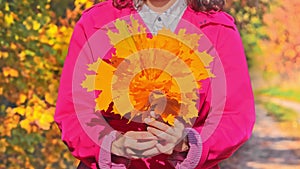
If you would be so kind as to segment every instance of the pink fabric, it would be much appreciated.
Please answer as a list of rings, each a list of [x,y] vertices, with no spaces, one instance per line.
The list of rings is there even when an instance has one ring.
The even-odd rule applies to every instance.
[[[226,89],[226,95],[221,95],[219,99],[225,101],[224,111],[220,115],[209,112],[213,93],[212,88],[207,88],[203,95],[199,104],[200,110],[199,117],[190,132],[189,137],[191,147],[184,161],[174,166],[168,163],[169,156],[165,155],[160,155],[150,159],[140,160],[131,160],[130,169],[139,168],[188,168],[196,161],[195,168],[199,169],[218,168],[217,164],[222,160],[228,157],[250,137],[255,120],[254,101],[244,52],[240,37],[233,20],[229,15],[223,12],[208,13],[195,13],[192,9],[188,8],[182,17],[201,29],[213,44],[217,51],[225,73],[226,83],[223,87]],[[72,85],[74,66],[80,51],[87,41],[99,28],[116,19],[129,14],[135,14],[136,10],[128,9],[119,10],[113,7],[111,0],[108,1],[101,3],[86,11],[76,25],[70,44],[68,53],[63,70],[61,78],[55,116],[55,120],[62,131],[62,139],[69,148],[72,154],[83,162],[89,167],[94,169],[99,168],[99,165],[108,168],[126,168],[121,164],[112,164],[110,157],[110,147],[111,143],[115,138],[113,130],[103,127],[98,132],[102,134],[97,142],[89,137],[85,130],[82,128],[75,111],[72,93]],[[110,114],[110,112],[101,112],[111,126],[116,130],[124,132],[131,130],[145,130],[145,125],[139,123],[128,125],[126,120],[120,120],[119,116]],[[197,138],[195,144],[191,139]],[[218,123],[214,129],[214,123]],[[165,162],[165,166],[160,164]]]

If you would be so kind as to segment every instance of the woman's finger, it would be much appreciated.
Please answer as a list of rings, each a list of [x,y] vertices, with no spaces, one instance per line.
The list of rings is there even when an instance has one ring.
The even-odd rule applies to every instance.
[[[125,150],[128,157],[132,159],[136,159],[143,158],[143,155],[142,157],[141,152],[132,150],[133,149],[127,148],[125,149],[127,150]]]
[[[149,141],[141,142],[137,142],[134,144],[129,145],[131,146],[127,146],[127,147],[135,150],[144,151],[152,148],[156,146],[157,143],[158,145],[158,141],[156,140],[153,140]]]
[[[142,153],[142,156],[146,157],[146,158],[154,156],[160,154],[160,152],[155,146],[154,148],[147,150]]]
[[[152,134],[146,131],[129,131],[131,132],[127,132],[124,136],[130,138],[130,139],[141,140],[157,140],[157,137],[156,137]]]
[[[127,155],[131,156],[130,157],[138,155],[135,153],[137,152],[129,148],[126,148],[125,150]]]
[[[174,127],[173,127],[176,133],[178,131],[183,131],[185,127],[183,123],[176,119],[175,119],[174,123]]]
[[[147,118],[144,120],[145,123],[149,125],[165,132],[171,135],[175,134],[174,133],[174,130],[168,125],[164,123],[154,120]]]
[[[124,139],[124,147],[126,148],[130,148],[137,144],[138,141],[134,139],[132,139],[129,137],[128,137]]]
[[[174,144],[168,144],[164,145],[160,144],[157,144],[156,146],[158,150],[162,153],[167,154],[172,154],[175,146]]]
[[[155,136],[168,142],[170,142],[174,141],[174,137],[171,135],[165,132],[152,127],[147,127],[147,130],[155,135]]]
[[[175,119],[174,124],[173,131],[174,129],[174,136],[180,138],[184,135],[184,128],[185,128],[184,124],[179,121],[180,120]]]

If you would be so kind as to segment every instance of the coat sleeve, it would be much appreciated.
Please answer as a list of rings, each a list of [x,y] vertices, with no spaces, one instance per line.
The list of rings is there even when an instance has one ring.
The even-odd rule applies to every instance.
[[[109,168],[112,166],[110,149],[112,141],[116,138],[116,133],[114,130],[108,129],[107,124],[103,119],[97,119],[101,121],[96,131],[92,128],[90,129],[100,134],[98,139],[92,139],[80,121],[78,113],[76,110],[75,102],[73,97],[79,97],[87,94],[80,91],[75,91],[76,95],[75,96],[73,82],[77,75],[75,73],[75,67],[78,57],[86,57],[86,60],[93,61],[92,53],[88,47],[83,47],[89,42],[84,30],[86,21],[83,15],[77,23],[74,29],[70,43],[67,56],[64,65],[61,77],[54,119],[61,131],[61,136],[63,141],[68,147],[73,156],[82,161],[87,166],[93,169],[100,168]],[[94,112],[92,107],[88,109],[85,109],[87,116],[93,115]],[[82,105],[87,105],[86,101],[82,99]],[[86,53],[83,55],[79,54],[81,53]],[[83,67],[87,65],[79,65]]]
[[[199,118],[193,128],[187,130],[190,147],[187,157],[180,166],[176,167],[184,166],[207,169],[216,167],[220,161],[229,157],[244,143],[250,138],[255,121],[255,111],[253,94],[244,50],[240,36],[236,28],[223,25],[218,25],[222,28],[219,29],[216,45],[216,48],[224,71],[225,77],[224,84],[225,94],[223,95],[212,96],[213,90],[221,90],[213,87],[208,88],[206,99],[201,101],[202,107],[200,110],[200,117],[205,117],[205,121]],[[212,97],[216,97],[224,102],[224,105],[221,113],[213,110],[213,106],[219,107],[218,103],[212,105]],[[219,78],[217,74],[215,78]],[[214,69],[218,69],[215,66]]]
[[[90,139],[81,126],[76,114],[73,102],[72,93],[72,82],[74,67],[76,61],[81,49],[87,40],[84,33],[83,26],[79,20],[74,29],[70,43],[67,56],[64,65],[61,77],[56,106],[55,116],[54,117],[55,121],[61,130],[62,139],[68,147],[72,154],[74,156],[83,162],[90,167],[96,168],[96,160],[99,153],[100,147]]]
[[[206,120],[211,123],[204,123],[204,126],[196,128],[195,129],[200,132],[200,135],[206,135],[207,130],[205,130],[215,123],[219,123],[218,124],[214,131],[208,139],[203,142],[203,149],[201,159],[199,165],[203,169],[212,167],[218,164],[222,160],[227,158],[245,142],[250,138],[255,121],[255,112],[254,99],[246,59],[242,42],[239,34],[236,28],[221,26],[216,45],[216,49],[219,55],[225,74],[225,84],[226,93],[224,99],[225,99],[223,112],[219,121],[209,120],[214,117],[209,115]],[[214,114],[214,112],[210,112],[209,114]],[[218,90],[212,88],[210,90]],[[212,94],[212,91],[208,92]]]

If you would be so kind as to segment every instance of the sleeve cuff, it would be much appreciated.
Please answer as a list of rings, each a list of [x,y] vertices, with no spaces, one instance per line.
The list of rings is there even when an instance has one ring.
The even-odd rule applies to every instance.
[[[99,154],[99,157],[98,162],[99,168],[104,169],[126,169],[126,166],[123,164],[118,164],[112,163],[112,159],[111,150],[112,142],[116,139],[117,135],[117,131],[112,131],[111,133],[105,136],[102,142]]]
[[[181,164],[178,163],[175,168],[178,169],[190,169],[195,168],[200,164],[202,163],[203,159],[205,160],[207,155],[207,151],[203,148],[202,140],[200,135],[197,131],[192,128],[186,128],[185,131],[187,134],[188,139],[189,141],[189,145],[190,147],[186,157]]]

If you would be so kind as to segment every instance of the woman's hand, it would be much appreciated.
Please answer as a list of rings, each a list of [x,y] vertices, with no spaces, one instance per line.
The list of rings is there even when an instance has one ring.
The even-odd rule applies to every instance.
[[[149,132],[147,131],[130,131],[122,135],[120,135],[112,144],[111,152],[116,155],[124,157],[131,159],[135,159],[148,157],[157,155],[159,152],[156,147],[156,145],[158,142],[158,138]]]
[[[157,149],[160,153],[168,154],[172,154],[173,150],[181,152],[184,151],[188,150],[188,145],[187,140],[184,134],[184,124],[179,121],[176,118],[173,127],[159,121],[148,118],[146,118],[144,122],[150,126],[152,126],[147,128],[147,130],[158,138],[158,144],[156,145]],[[155,152],[155,149],[151,149],[147,152],[151,151]]]

